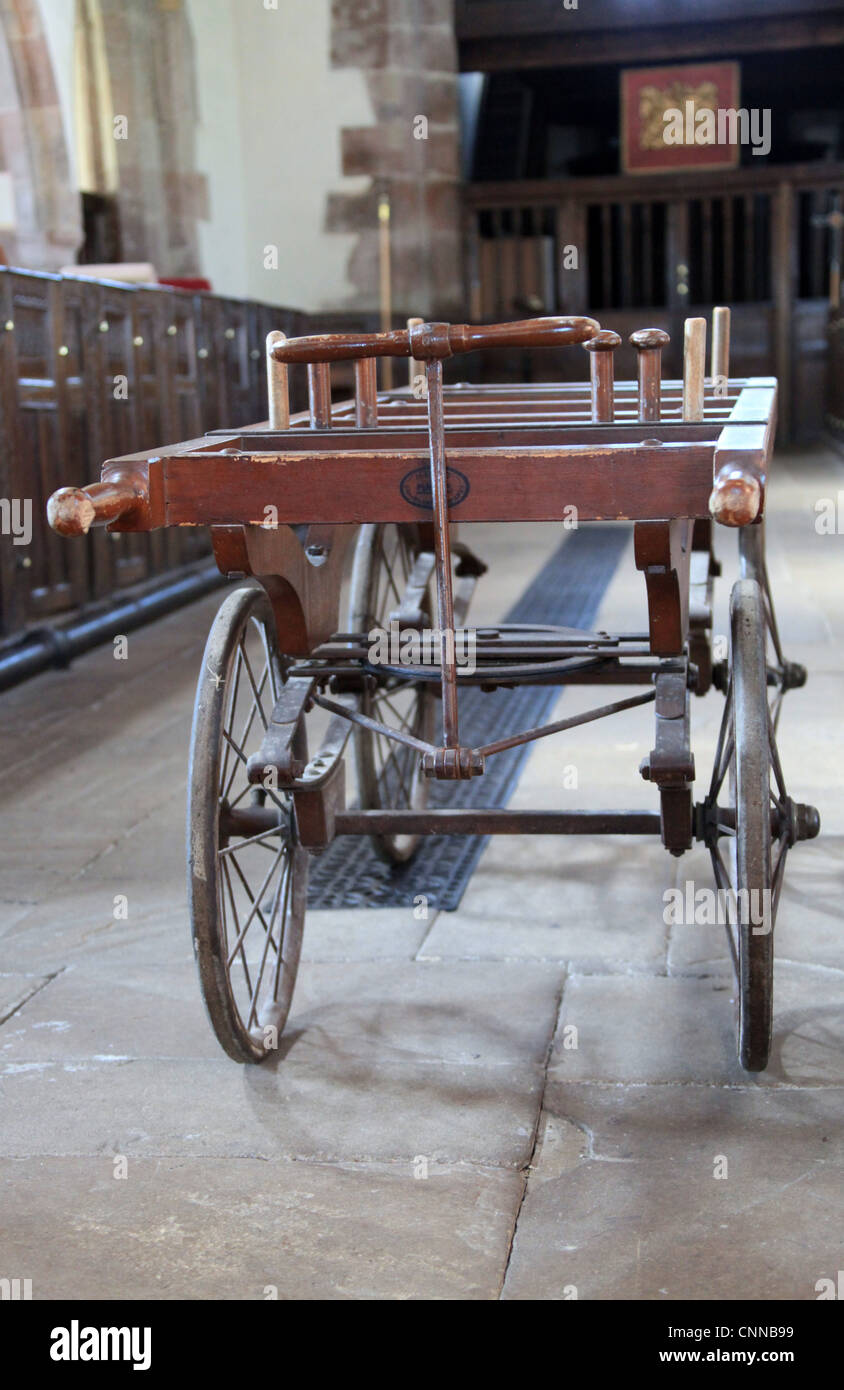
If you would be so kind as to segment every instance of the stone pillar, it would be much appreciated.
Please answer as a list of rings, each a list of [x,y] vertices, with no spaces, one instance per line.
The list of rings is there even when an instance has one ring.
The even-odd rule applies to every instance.
[[[348,308],[371,310],[378,308],[378,199],[385,192],[391,201],[393,300],[397,320],[414,313],[426,318],[461,318],[463,311],[463,293],[456,43],[453,0],[332,0],[331,65],[360,70],[365,77],[374,109],[373,125],[340,130],[343,173],[368,176],[371,187],[362,194],[332,194],[327,203],[327,230],[357,234],[348,276],[358,290]]]
[[[152,262],[160,276],[201,275],[196,221],[208,215],[206,179],[195,170],[195,148],[198,113],[192,35],[182,0],[101,0],[113,115],[126,117],[126,138],[116,139],[119,178],[118,201],[123,259]]]
[[[74,260],[83,236],[79,192],[72,186],[70,167],[54,73],[37,0],[0,0],[0,168],[11,174],[14,188],[16,225],[13,237],[4,229],[2,239],[8,260],[29,269],[54,270]]]

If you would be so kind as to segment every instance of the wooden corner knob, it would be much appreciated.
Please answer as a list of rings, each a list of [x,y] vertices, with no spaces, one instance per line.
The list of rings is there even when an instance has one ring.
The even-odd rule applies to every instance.
[[[737,468],[724,470],[716,479],[709,501],[710,513],[715,521],[725,526],[736,527],[747,525],[755,521],[759,514],[762,497],[760,481],[752,474],[745,473]]]
[[[96,517],[96,510],[92,499],[81,489],[65,487],[52,494],[47,503],[47,517],[50,527],[61,535],[69,537],[87,534]]]
[[[590,352],[613,351],[621,345],[621,337],[615,332],[611,330],[603,330],[583,344],[584,348]]]
[[[638,330],[631,334],[629,341],[637,350],[662,349],[670,343],[670,334],[658,328],[647,328]]]

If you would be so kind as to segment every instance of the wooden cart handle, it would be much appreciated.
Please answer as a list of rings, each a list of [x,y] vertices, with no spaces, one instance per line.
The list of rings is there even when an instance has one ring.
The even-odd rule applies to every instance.
[[[710,513],[715,521],[725,526],[740,527],[754,522],[759,514],[762,498],[762,490],[760,480],[756,475],[736,465],[723,465],[715,478],[709,501]]]
[[[86,535],[91,526],[108,524],[120,520],[126,520],[144,506],[147,499],[141,482],[122,479],[91,484],[84,489],[65,487],[52,494],[47,503],[47,517],[50,526],[62,536]]]
[[[287,363],[320,363],[361,358],[384,357],[412,357],[421,361],[448,357],[456,353],[493,348],[531,348],[554,347],[583,343],[600,331],[599,323],[589,318],[572,316],[539,318],[487,326],[455,325],[444,323],[421,323],[407,329],[371,334],[324,334],[290,339],[269,349],[275,361]]]

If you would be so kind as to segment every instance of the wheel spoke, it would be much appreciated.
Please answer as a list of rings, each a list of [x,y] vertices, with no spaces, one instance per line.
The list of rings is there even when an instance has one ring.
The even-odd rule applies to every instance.
[[[783,701],[783,695],[781,691],[772,705],[772,716],[773,726],[775,734],[778,732],[779,723]]]
[[[217,852],[221,857],[232,854],[235,850],[239,851],[249,845],[256,844],[260,844],[266,841],[267,837],[273,836],[277,836],[282,832],[283,828],[280,824],[250,837],[238,841],[237,845],[228,845]]]
[[[414,727],[411,727],[410,718],[402,714],[393,704],[385,691],[376,702],[376,707],[380,710],[381,705],[386,705],[387,709],[392,713],[397,723],[397,727],[400,732],[414,733],[418,719],[414,721]],[[382,722],[386,722],[382,712],[375,716],[380,718]],[[416,711],[418,715],[418,705]]]
[[[268,673],[266,665],[261,675],[260,686],[256,684],[249,657],[244,644],[243,649],[243,660],[253,695],[253,705],[246,730],[241,741],[244,743],[256,712],[258,713],[264,728],[266,731],[268,721],[263,708],[261,698]]]
[[[726,744],[720,764],[716,761],[709,796],[711,800],[716,800],[732,761],[734,752],[734,735],[731,728],[730,736]]]
[[[772,929],[776,918],[780,895],[784,878],[784,870],[788,847],[787,842],[783,836],[778,842],[780,846],[779,853],[776,860],[771,877],[771,921]]]
[[[409,800],[409,792],[404,783],[401,769],[398,762],[395,750],[397,746],[390,740],[380,735],[378,737],[386,752],[386,758],[382,764],[381,772],[378,776],[378,781],[387,789],[388,781],[387,772],[390,764],[394,767],[401,788],[404,792],[406,800]],[[396,793],[391,804],[391,810],[396,808]]]
[[[239,919],[233,887],[226,862],[222,861],[221,865],[225,882],[227,888],[234,921],[235,930],[239,933]],[[247,959],[242,942],[242,938],[238,935],[239,951],[242,961],[247,987],[251,992],[251,984]],[[224,932],[224,942],[228,945],[228,934]],[[231,961],[227,960],[227,974],[231,968]],[[223,904],[223,916],[225,924],[225,910]]]
[[[727,894],[727,919],[725,926],[733,966],[737,980],[739,976],[739,968],[737,948],[731,924],[729,920],[729,907],[732,900],[731,895],[733,890],[730,878],[717,845],[710,848],[710,852],[717,886]]]
[[[766,562],[762,563],[762,588],[767,626],[780,668],[784,668],[785,662],[780,640],[773,603],[768,575]]]
[[[283,862],[287,846],[282,844],[257,893],[253,895],[243,871],[234,853],[230,857],[230,861],[239,877],[251,905],[250,912],[239,933],[238,940],[228,958],[227,964],[229,968],[253,920],[258,919],[265,931],[270,935],[271,930],[264,917],[260,904],[277,866]]]
[[[263,690],[267,673],[266,667],[261,679],[260,686],[256,689],[249,661],[244,647],[241,644],[241,649],[244,667],[247,671],[248,679],[253,691],[253,697],[248,715],[239,742],[239,747],[244,747],[249,736],[255,717],[255,713],[259,712],[265,730],[268,725],[261,705],[259,692]],[[228,797],[237,772],[238,762],[234,762],[228,781],[224,784],[223,796]],[[235,711],[232,709],[231,720],[232,727],[235,721]]]
[[[732,693],[733,685],[731,676],[728,685],[716,748],[712,778],[709,791],[709,800],[716,803],[732,754],[734,743],[732,712]]]
[[[238,759],[244,764],[247,762],[247,758],[241,747],[235,741],[227,729],[223,729],[223,737],[227,744],[235,753]]]
[[[260,681],[256,687],[249,662],[244,651],[244,663],[253,692],[253,699],[246,722],[241,735],[240,743],[245,745],[253,724],[256,712],[259,713],[261,721],[265,730],[268,722],[264,712],[261,700],[269,672],[266,664],[261,675]]]
[[[280,948],[277,955],[273,986],[273,999],[277,1001],[278,997],[282,967],[286,965],[287,961],[284,953],[287,942],[287,927],[289,916],[289,906],[292,878],[292,866],[286,876],[284,896],[279,919],[280,929],[279,933],[280,939]]]
[[[258,998],[266,964],[267,957],[271,941],[275,944],[272,934],[272,927],[275,917],[282,886],[288,874],[282,871],[276,887],[269,915],[269,925],[267,930],[255,985],[251,993],[249,1013],[246,1022],[247,1029],[251,1026],[253,1019],[257,1022],[256,1011]],[[281,955],[281,941],[276,949],[277,957]]]
[[[401,604],[416,558],[416,530],[410,527],[391,523],[372,526],[361,537],[355,559],[350,616],[355,631],[361,614],[372,613],[372,626],[387,628],[391,611]],[[363,807],[388,809],[422,807],[427,799],[428,785],[418,774],[417,754],[397,741],[374,731],[357,731],[355,741],[359,793]],[[361,704],[362,711],[396,733],[429,741],[430,692],[412,678],[391,672],[382,674],[376,687],[365,692]],[[420,837],[388,832],[371,837],[380,853],[393,861],[406,859]],[[421,604],[424,614],[430,612],[430,594],[426,594]]]
[[[226,728],[236,708],[242,663],[241,657],[242,653],[240,645],[238,645],[235,658],[235,667],[230,690],[224,712],[224,737]],[[221,771],[219,792],[223,796],[226,783],[230,752],[228,744],[223,751],[223,761]]]
[[[769,712],[768,719],[768,731],[769,753],[771,765],[780,795],[784,801],[787,797],[787,793],[785,783],[775,739],[774,731]]]

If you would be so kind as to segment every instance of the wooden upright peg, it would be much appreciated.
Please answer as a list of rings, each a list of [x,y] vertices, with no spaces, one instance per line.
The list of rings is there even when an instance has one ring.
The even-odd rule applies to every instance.
[[[331,429],[331,396],[330,365],[325,361],[308,364],[308,378],[310,426],[315,429]]]
[[[280,430],[288,430],[290,421],[288,375],[288,368],[286,364],[275,360],[272,355],[272,347],[287,341],[286,334],[276,329],[268,334],[266,341],[268,397],[269,407],[269,424],[271,429]]]
[[[423,364],[412,357],[409,360],[409,385],[412,392],[418,378],[424,379],[425,373]],[[408,330],[421,326],[425,321],[420,317],[412,317],[407,320],[407,326]]]
[[[712,328],[711,372],[714,395],[719,398],[728,394],[730,338],[730,309],[726,307],[715,307],[713,311]]]
[[[386,192],[382,192],[379,198],[378,208],[379,230],[379,285],[381,332],[389,332],[392,325],[392,275],[391,252],[391,206],[389,197]],[[383,360],[382,381],[384,389],[390,391],[393,386],[393,364],[390,356]]]
[[[360,428],[377,426],[377,363],[375,358],[364,358],[354,361],[356,390],[355,409],[356,425]]]
[[[661,388],[661,361],[662,349],[670,343],[669,333],[657,328],[648,328],[634,332],[630,338],[631,344],[636,348],[638,355],[638,395],[639,419],[643,422],[655,422],[660,420]]]
[[[590,354],[591,400],[592,420],[597,423],[611,423],[614,418],[614,372],[613,353],[621,344],[621,336],[610,330],[603,330],[582,345]]]
[[[691,422],[703,420],[704,412],[705,361],[706,351],[706,320],[702,318],[685,319],[684,339],[683,420]]]

